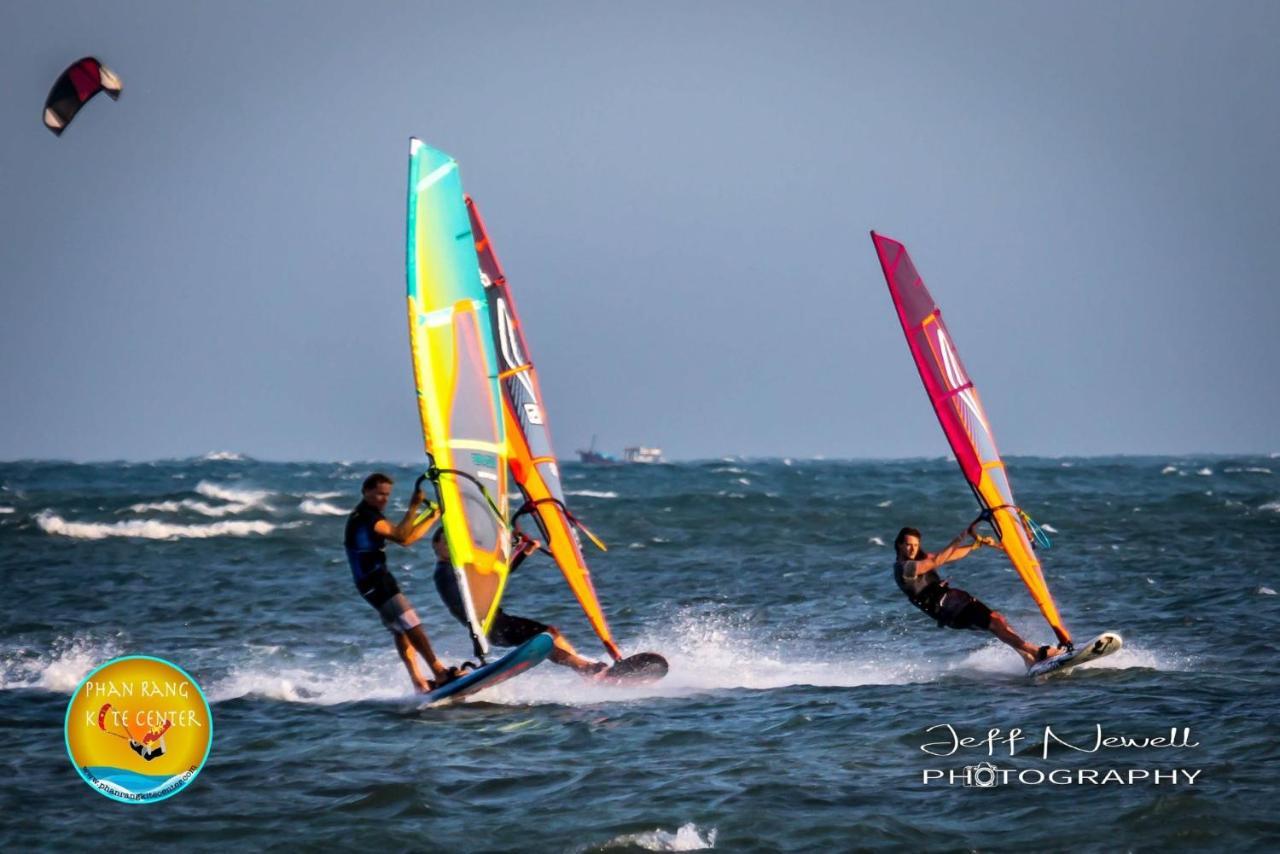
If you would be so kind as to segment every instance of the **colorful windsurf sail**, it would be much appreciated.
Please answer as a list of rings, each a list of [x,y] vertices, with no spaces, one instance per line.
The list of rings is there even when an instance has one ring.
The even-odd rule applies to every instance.
[[[1017,506],[986,415],[975,388],[964,369],[938,307],[901,243],[872,232],[872,239],[909,346],[929,398],[962,471],[1012,563],[1060,642],[1069,645],[1072,640],[1060,617],[1030,540],[1034,535],[1029,518]]]
[[[407,274],[408,319],[415,385],[429,469],[443,513],[442,521],[477,654],[482,660],[488,651],[487,638],[506,584],[510,561],[507,483],[508,457],[495,341],[456,160],[418,140],[410,139],[408,195]]]
[[[474,200],[467,198],[467,207],[483,284],[488,297],[491,323],[496,333],[496,346],[503,391],[503,409],[512,476],[523,492],[525,503],[516,516],[528,515],[535,521],[546,544],[597,635],[614,660],[622,658],[594,588],[577,533],[579,529],[603,550],[603,546],[566,507],[556,456],[552,449],[540,388],[510,290]]]

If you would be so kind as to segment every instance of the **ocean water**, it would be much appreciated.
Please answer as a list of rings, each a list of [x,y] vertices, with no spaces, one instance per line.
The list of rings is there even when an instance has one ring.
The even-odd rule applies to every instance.
[[[1280,459],[1272,457],[1014,458],[1009,467],[1017,496],[1055,540],[1042,562],[1065,621],[1079,640],[1112,629],[1126,638],[1122,652],[1063,678],[1030,684],[1016,656],[985,634],[938,629],[903,598],[891,580],[892,537],[903,524],[923,528],[926,547],[939,548],[973,519],[974,505],[952,461],[715,460],[671,465],[565,469],[570,505],[611,547],[589,555],[598,589],[623,650],[665,653],[672,671],[660,684],[624,688],[595,685],[548,663],[460,707],[419,712],[386,630],[354,591],[341,549],[343,515],[357,502],[360,479],[378,467],[398,477],[393,506],[403,506],[416,471],[391,463],[266,463],[219,453],[202,459],[140,463],[0,463],[0,762],[0,846],[6,850],[155,847],[481,851],[1182,850],[1273,851],[1280,842],[1277,647],[1280,630]],[[92,667],[124,653],[166,657],[192,674],[207,692],[217,731],[208,764],[188,789],[157,805],[118,805],[89,790],[69,763],[61,729],[71,692]],[[587,655],[603,654],[553,564],[539,557],[512,577],[506,609],[557,624]],[[986,550],[946,568],[953,581],[998,608],[1027,638],[1046,643],[1051,634],[1003,556]],[[466,656],[470,644],[435,596],[426,543],[411,551],[389,546],[390,564],[447,661]],[[1173,746],[1094,746],[1100,727],[1104,737],[1173,737]],[[947,756],[952,733],[973,739]]]

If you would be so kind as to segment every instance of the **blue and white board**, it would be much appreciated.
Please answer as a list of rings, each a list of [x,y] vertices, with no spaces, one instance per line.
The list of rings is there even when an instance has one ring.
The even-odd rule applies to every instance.
[[[551,634],[541,633],[497,660],[470,672],[441,687],[422,695],[418,708],[422,709],[448,704],[507,680],[539,664],[549,656],[554,647]]]
[[[1079,665],[1113,653],[1120,649],[1123,642],[1119,634],[1106,632],[1069,652],[1061,654],[1033,664],[1028,669],[1027,676],[1033,679],[1062,674]]]

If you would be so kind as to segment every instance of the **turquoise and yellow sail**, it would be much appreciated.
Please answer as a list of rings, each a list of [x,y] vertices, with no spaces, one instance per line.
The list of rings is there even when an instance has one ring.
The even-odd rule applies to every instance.
[[[477,654],[482,657],[488,652],[487,633],[492,626],[509,572],[511,546],[508,525],[508,453],[503,419],[502,394],[491,319],[456,161],[447,154],[411,138],[408,187],[407,288],[409,329],[414,378],[428,466],[443,513],[443,524]]]

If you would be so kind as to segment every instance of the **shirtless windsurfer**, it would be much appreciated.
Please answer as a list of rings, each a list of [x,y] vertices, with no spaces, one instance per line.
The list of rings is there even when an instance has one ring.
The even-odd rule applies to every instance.
[[[582,675],[590,677],[605,672],[610,665],[582,657],[557,628],[531,619],[506,613],[499,607],[488,634],[488,641],[497,647],[512,647],[521,645],[543,631],[552,636],[555,647],[549,658],[553,663],[570,667]],[[443,527],[433,535],[433,547],[437,556],[434,578],[438,593],[454,618],[466,626],[467,620]],[[526,557],[538,549],[539,544],[523,534],[517,534],[510,571],[514,572]]]
[[[1001,548],[994,540],[978,536],[971,526],[938,554],[929,554],[921,550],[921,534],[916,528],[903,527],[895,539],[896,561],[894,565],[894,578],[898,586],[912,603],[937,621],[939,627],[988,631],[1017,652],[1027,666],[1067,650],[1054,646],[1035,647],[1015,633],[1004,617],[965,591],[951,586],[937,574],[937,569],[946,564],[962,559],[984,545]]]

